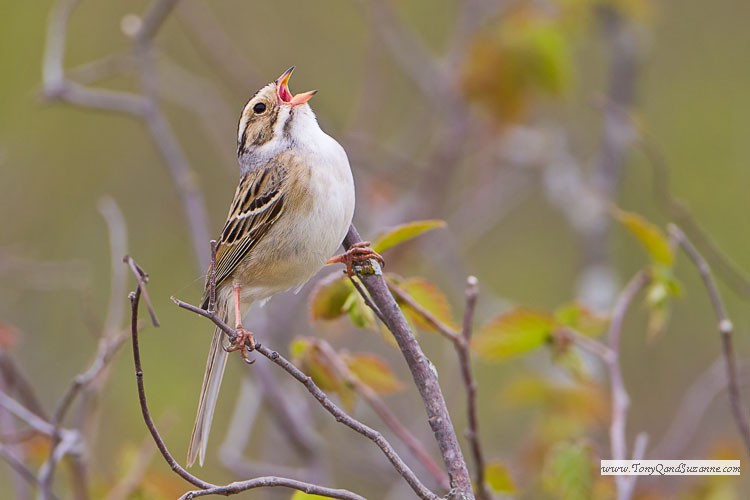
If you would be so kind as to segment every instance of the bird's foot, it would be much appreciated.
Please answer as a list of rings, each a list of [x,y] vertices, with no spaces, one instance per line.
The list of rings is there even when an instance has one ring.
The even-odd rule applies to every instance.
[[[231,344],[226,349],[227,352],[233,352],[239,350],[244,360],[249,363],[255,362],[250,360],[249,359],[249,353],[256,349],[256,344],[252,331],[247,330],[240,324],[235,327],[237,334],[237,336]]]
[[[351,277],[355,274],[353,265],[367,262],[372,259],[378,262],[382,268],[386,265],[382,256],[372,249],[369,241],[363,241],[352,245],[345,253],[335,256],[328,260],[327,264],[331,264],[342,263],[346,265],[346,274]]]

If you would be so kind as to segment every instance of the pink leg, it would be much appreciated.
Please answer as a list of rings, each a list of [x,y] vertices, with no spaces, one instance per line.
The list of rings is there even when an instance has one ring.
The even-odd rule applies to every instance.
[[[227,350],[229,352],[240,350],[243,357],[248,362],[248,355],[255,347],[254,334],[250,331],[245,329],[242,324],[241,303],[240,304],[241,292],[241,286],[234,286],[233,288],[235,303],[235,330],[237,331],[238,335],[232,344]]]

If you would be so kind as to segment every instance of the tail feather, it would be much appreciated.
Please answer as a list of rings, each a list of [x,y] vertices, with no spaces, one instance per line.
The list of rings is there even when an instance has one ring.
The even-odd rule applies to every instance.
[[[220,389],[228,355],[222,344],[224,335],[221,329],[216,328],[212,340],[201,390],[197,414],[188,449],[187,462],[188,467],[192,466],[197,457],[201,466],[204,462],[210,429],[217,400]]]

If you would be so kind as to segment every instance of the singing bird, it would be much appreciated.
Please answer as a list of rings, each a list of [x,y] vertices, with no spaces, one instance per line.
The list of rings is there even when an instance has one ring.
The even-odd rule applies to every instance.
[[[239,349],[246,358],[255,345],[252,333],[243,327],[242,318],[253,302],[264,302],[277,293],[301,287],[326,263],[343,262],[351,275],[353,262],[374,258],[382,262],[381,257],[365,245],[360,245],[341,255],[330,259],[345,237],[352,220],[355,204],[355,190],[348,158],[340,144],[321,129],[308,102],[317,91],[313,91],[292,95],[288,86],[294,66],[273,82],[260,89],[245,105],[239,121],[237,151],[241,176],[216,248],[215,271],[216,310],[220,318],[228,322],[232,313],[239,336],[232,345],[225,345],[225,335],[218,327],[214,332],[202,385],[196,419],[188,449],[187,465],[191,466],[197,459],[203,466],[211,423],[229,352]],[[202,301],[203,309],[209,306],[210,284],[207,279]]]

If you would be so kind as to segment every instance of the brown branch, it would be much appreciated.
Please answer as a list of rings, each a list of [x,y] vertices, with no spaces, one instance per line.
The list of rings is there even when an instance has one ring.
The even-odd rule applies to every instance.
[[[182,204],[193,244],[193,248],[200,268],[205,269],[210,258],[204,244],[209,238],[207,210],[203,196],[196,184],[195,177],[183,152],[163,112],[158,104],[154,69],[150,64],[152,38],[177,0],[157,0],[144,19],[139,31],[135,35],[133,51],[138,61],[144,95],[115,91],[89,88],[72,81],[66,77],[63,63],[67,34],[68,21],[79,0],[60,0],[50,16],[47,33],[47,40],[42,71],[43,75],[43,90],[45,97],[92,109],[114,111],[136,117],[144,122],[157,149],[164,161]]]
[[[467,394],[467,416],[468,426],[466,434],[472,453],[475,466],[475,482],[478,500],[488,500],[492,498],[487,488],[484,475],[485,463],[480,441],[477,405],[477,385],[471,370],[470,345],[473,328],[474,314],[479,290],[477,277],[469,276],[466,282],[466,303],[463,322],[462,334],[459,342],[454,343],[459,361],[463,383]]]
[[[348,500],[364,500],[362,497],[346,490],[328,488],[287,478],[271,477],[261,477],[246,481],[237,482],[222,486],[209,483],[191,474],[177,462],[169,451],[158,430],[150,414],[146,396],[138,336],[138,306],[144,285],[141,273],[135,272],[136,277],[139,281],[137,289],[129,294],[131,305],[131,335],[136,379],[140,405],[144,421],[152,437],[163,457],[172,470],[185,480],[202,490],[187,492],[182,498],[194,498],[200,496],[215,494],[227,495],[234,494],[260,487],[286,487],[333,498]],[[210,314],[200,309],[195,308],[206,316]]]
[[[414,456],[445,490],[450,488],[448,476],[436,463],[420,442],[388,407],[373,389],[363,383],[356,377],[329,343],[320,339],[310,339],[328,361],[329,365],[337,372],[339,376],[355,389],[357,393],[361,395],[373,410],[404,444]]]
[[[0,444],[0,455],[19,476],[33,486],[40,486],[39,480],[32,470],[28,468],[25,464],[20,461],[10,452],[6,446]],[[54,494],[50,494],[51,500],[57,500],[57,498]]]
[[[297,480],[272,476],[267,476],[245,481],[235,482],[228,485],[202,490],[195,490],[187,493],[180,497],[180,500],[187,500],[203,496],[212,495],[221,495],[226,496],[243,492],[252,489],[264,487],[284,487],[293,489],[316,495],[332,498],[347,500],[366,500],[365,498],[347,490],[324,487]]]
[[[350,416],[329,399],[326,394],[306,375],[290,362],[276,352],[261,345],[256,345],[255,350],[279,366],[302,384],[325,409],[335,417],[336,421],[343,424],[374,442],[380,449],[396,470],[422,499],[438,500],[438,496],[425,487],[395,451],[388,441],[378,432]],[[172,297],[175,304],[182,308],[209,319],[227,335],[230,341],[234,341],[237,337],[237,332],[225,323],[213,312],[207,311]]]
[[[440,333],[452,342],[456,350],[460,366],[462,379],[467,393],[467,404],[468,426],[466,433],[475,463],[476,475],[475,485],[477,489],[477,497],[481,500],[489,500],[491,497],[484,481],[484,460],[478,433],[478,419],[476,405],[476,386],[471,369],[470,348],[470,340],[472,332],[472,325],[478,290],[478,280],[473,276],[467,277],[466,299],[466,306],[464,318],[463,329],[460,334],[440,320],[433,314],[414,300],[407,292],[388,280],[389,289],[392,293],[416,312]]]
[[[696,267],[703,281],[714,311],[718,324],[718,329],[722,344],[722,351],[726,365],[729,397],[732,413],[745,447],[746,453],[750,455],[750,427],[741,400],[732,336],[733,330],[733,324],[729,317],[708,263],[678,226],[671,224],[667,227],[670,234],[679,244]]]
[[[462,342],[461,334],[440,320],[430,311],[421,305],[407,292],[401,288],[391,280],[386,280],[389,291],[397,298],[406,304],[437,330],[442,335],[455,344]]]
[[[473,497],[471,481],[468,471],[437,377],[435,367],[424,354],[410,329],[402,312],[391,293],[381,273],[359,275],[373,302],[382,313],[386,325],[393,335],[404,357],[424,404],[430,426],[435,436],[444,463],[450,476],[452,489],[448,499],[468,499]],[[353,244],[363,241],[352,224],[344,241],[344,247],[348,250]]]
[[[610,327],[608,332],[609,348],[613,354],[607,364],[610,377],[612,414],[610,427],[609,431],[612,459],[617,460],[627,460],[626,428],[627,424],[627,414],[630,401],[623,379],[620,363],[620,352],[622,329],[625,316],[638,293],[650,282],[650,275],[645,271],[640,271],[630,280],[617,298],[612,310]],[[616,476],[615,481],[617,489],[618,500],[629,500],[632,496],[637,476]]]
[[[153,326],[159,327],[160,325],[146,288],[145,286],[148,282],[149,278],[148,274],[127,254],[123,259],[123,260],[130,268],[137,280],[138,288],[140,290],[147,307]]]

